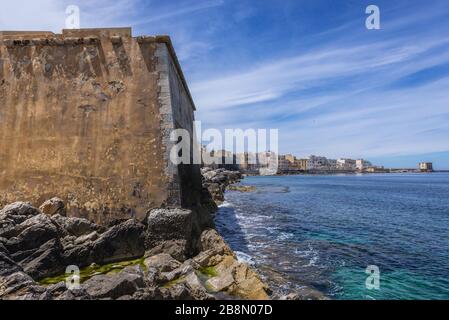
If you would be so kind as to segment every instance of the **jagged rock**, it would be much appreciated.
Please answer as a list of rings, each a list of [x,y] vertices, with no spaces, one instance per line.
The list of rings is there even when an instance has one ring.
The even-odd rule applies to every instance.
[[[5,246],[11,254],[21,251],[21,252],[37,248],[49,240],[54,239],[58,237],[58,226],[47,216],[43,214],[38,215],[28,219],[15,227],[16,235],[13,237],[9,238]]]
[[[224,198],[225,186],[219,183],[209,183],[207,186],[207,188],[211,195],[213,200],[220,203],[224,201]]]
[[[9,238],[17,235],[18,231],[16,230],[16,226],[21,223],[32,217],[40,214],[40,211],[32,206],[31,204],[23,202],[18,202],[5,206],[0,212],[0,237]]]
[[[21,222],[33,216],[40,214],[39,210],[33,207],[30,203],[24,202],[16,202],[5,206],[1,211],[0,209],[0,215],[4,214],[17,217],[22,217],[23,220]]]
[[[63,281],[61,281],[61,282],[47,286],[47,293],[53,298],[51,299],[55,299],[63,294],[68,290],[67,287],[66,283]]]
[[[201,173],[204,177],[204,174],[213,170],[212,168],[208,167],[202,167],[201,169]]]
[[[186,240],[167,240],[152,248],[146,251],[145,256],[149,256],[156,255],[161,253],[165,253],[168,254],[178,261],[183,261],[187,258],[185,257],[186,249],[185,251],[186,245]]]
[[[175,240],[177,245],[184,246],[184,256],[188,256],[193,251],[192,244],[193,237],[192,232],[192,211],[181,209],[155,209],[150,211],[147,220],[147,229],[145,241],[145,246],[147,249],[151,249],[161,245],[168,241],[172,244]]]
[[[5,277],[0,277],[0,300],[40,300],[50,298],[45,294],[47,290],[43,287],[38,285],[30,276],[23,272],[17,272]]]
[[[140,267],[127,267],[118,274],[110,275],[101,275],[95,276],[83,283],[82,288],[85,289],[90,296],[95,299],[107,298],[116,299],[128,295],[133,295],[138,290],[145,287],[144,276],[143,272]]]
[[[71,235],[77,237],[92,233],[92,232],[96,231],[100,233],[105,230],[103,228],[85,219],[72,217],[66,217],[56,214],[51,218],[55,221],[66,231]]]
[[[206,284],[213,292],[225,291],[229,294],[245,299],[256,300],[264,300],[269,299],[267,292],[268,291],[268,287],[260,278],[255,271],[250,268],[247,264],[238,262],[234,256],[226,255],[219,264],[214,267],[215,271],[217,275],[213,277],[206,282]]]
[[[85,289],[81,288],[80,289],[68,290],[65,291],[60,295],[55,298],[55,300],[63,300],[67,301],[76,300],[92,300],[92,298]]]
[[[216,176],[217,175],[217,171],[209,170],[210,171],[206,171],[202,174],[204,178],[204,179],[209,180],[210,180]]]
[[[25,272],[29,275],[35,279],[42,279],[48,277],[55,276],[64,272],[66,266],[63,259],[62,254],[62,247],[58,239],[52,239],[47,242],[40,247],[35,251],[26,256],[27,257],[19,262]]]
[[[188,274],[195,271],[191,263],[185,263],[183,264],[177,268],[169,272],[162,273],[160,276],[163,282],[169,282],[187,275]]]
[[[202,251],[198,255],[193,258],[193,261],[202,267],[206,267],[218,265],[226,256],[236,257],[234,253],[215,229],[206,229],[201,235],[200,239],[201,243],[201,247]]]
[[[174,270],[181,266],[180,262],[172,258],[170,255],[162,253],[157,255],[151,256],[145,259],[144,263],[147,268],[154,268],[160,272],[169,272]]]
[[[145,253],[144,242],[144,235],[145,227],[140,223],[134,220],[129,220],[111,228],[104,233],[100,235],[98,239],[94,241],[88,241],[78,244],[73,243],[65,246],[64,255],[65,265],[73,264],[82,267],[95,263],[100,264],[105,264],[118,261],[126,261],[142,257]]]
[[[230,248],[225,242],[215,229],[208,229],[203,231],[200,238],[201,243],[202,251],[212,250],[213,254],[228,255],[235,256],[234,252]]]
[[[202,268],[207,267],[211,265],[215,265],[215,264],[211,262],[211,258],[215,255],[215,251],[213,250],[207,250],[201,252],[196,256],[193,259],[196,263],[202,267]]]
[[[267,292],[268,291],[268,287],[260,278],[258,274],[245,263],[238,263],[233,272],[233,276],[235,280],[236,285],[232,293],[238,296],[246,299],[255,300],[265,300],[269,299]]]
[[[185,283],[192,297],[196,300],[214,300],[215,298],[214,296],[208,293],[206,289],[202,284],[200,280],[194,271],[192,271],[187,275],[185,279]]]
[[[64,246],[63,258],[66,265],[76,265],[82,267],[89,265],[94,262],[92,256],[93,242],[85,242],[78,245],[70,244]],[[98,263],[102,263],[99,260]]]
[[[40,211],[45,214],[52,216],[58,214],[62,216],[66,216],[66,211],[64,201],[56,197],[53,198],[44,202],[39,208]]]
[[[178,283],[168,286],[164,286],[157,289],[161,299],[166,300],[192,300],[193,298],[187,287],[185,283]]]
[[[151,286],[155,286],[160,282],[161,276],[159,271],[155,268],[152,267],[148,268],[147,266],[146,277],[145,279],[147,284],[151,287]]]
[[[225,273],[207,280],[206,285],[214,292],[218,292],[227,290],[230,286],[234,285],[235,281],[233,277],[231,272],[227,272]]]
[[[217,203],[215,202],[213,197],[211,193],[207,187],[203,185],[201,195],[201,206],[207,210],[210,213],[216,212],[218,208]],[[221,192],[222,192],[221,188],[220,191]]]
[[[4,246],[0,244],[0,277],[7,276],[20,271],[23,271],[21,267],[14,261],[12,260]]]
[[[242,174],[238,171],[229,171],[221,168],[212,170],[211,168],[202,168],[203,185],[208,191],[212,197],[213,201],[220,203],[224,201],[224,194],[227,187],[231,184],[238,182],[242,179]],[[203,196],[206,202],[205,205],[209,206],[207,196]]]
[[[144,234],[145,228],[143,224],[134,220],[129,220],[113,227],[101,235],[99,239],[95,240],[92,244],[91,260],[89,264],[93,262],[98,263],[106,263],[118,261],[124,261],[142,257],[145,253],[144,240]]]
[[[94,241],[98,239],[99,237],[98,233],[95,231],[92,232],[92,233],[85,235],[79,237],[74,240],[74,244],[77,245],[84,243],[88,241]]]

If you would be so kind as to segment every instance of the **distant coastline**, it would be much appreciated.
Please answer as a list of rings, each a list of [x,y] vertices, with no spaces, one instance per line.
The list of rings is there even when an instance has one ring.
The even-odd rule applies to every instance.
[[[312,171],[304,172],[306,171],[292,172],[285,172],[273,174],[272,176],[284,176],[307,175],[369,175],[390,174],[411,174],[409,173],[418,174],[422,174],[445,173],[449,173],[449,170],[436,170],[427,172],[423,172],[419,170],[411,169],[410,170],[406,169],[393,169],[389,170],[385,170],[384,172],[365,172],[343,171]],[[265,176],[258,173],[242,173],[246,176]]]

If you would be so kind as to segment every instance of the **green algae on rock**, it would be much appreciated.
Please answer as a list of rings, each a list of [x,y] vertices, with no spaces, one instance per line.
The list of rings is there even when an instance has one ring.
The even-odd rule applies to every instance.
[[[88,280],[94,276],[102,274],[104,275],[106,274],[117,273],[121,271],[125,268],[129,266],[140,265],[146,271],[146,267],[144,263],[144,258],[127,261],[112,263],[100,266],[96,264],[92,264],[85,268],[80,270],[80,284]],[[64,274],[54,277],[50,277],[41,280],[37,282],[42,285],[46,286],[66,281],[68,274]]]

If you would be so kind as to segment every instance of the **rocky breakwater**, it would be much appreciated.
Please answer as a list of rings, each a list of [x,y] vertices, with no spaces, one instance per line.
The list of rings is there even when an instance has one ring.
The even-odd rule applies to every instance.
[[[197,213],[181,209],[155,209],[150,211],[144,221],[130,220],[118,221],[107,226],[100,226],[82,218],[66,217],[64,202],[55,198],[46,202],[38,209],[27,203],[19,202],[8,205],[0,211],[0,299],[54,300],[91,299],[135,299],[140,300],[163,299],[269,299],[269,289],[252,269],[245,264],[237,261],[236,256],[214,229],[199,227]],[[79,270],[79,285],[66,286],[69,275],[65,273],[68,266],[76,266]]]
[[[238,171],[231,171],[223,169],[214,169],[207,167],[201,169],[203,185],[203,188],[206,188],[208,193],[211,195],[212,199],[216,204],[221,204],[224,200],[224,195],[227,188],[233,184],[240,182],[243,178],[242,174]]]

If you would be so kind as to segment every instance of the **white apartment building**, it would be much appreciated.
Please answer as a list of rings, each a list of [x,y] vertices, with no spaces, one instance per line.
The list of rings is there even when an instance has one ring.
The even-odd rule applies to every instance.
[[[360,171],[362,171],[367,168],[370,167],[372,167],[372,163],[366,160],[362,159],[358,159],[357,161],[356,159],[356,169]]]
[[[356,166],[356,160],[350,159],[338,159],[337,162],[337,169],[342,170],[351,171],[355,171],[357,167]]]
[[[307,170],[317,170],[326,169],[328,165],[328,159],[325,157],[312,155],[307,158]]]

